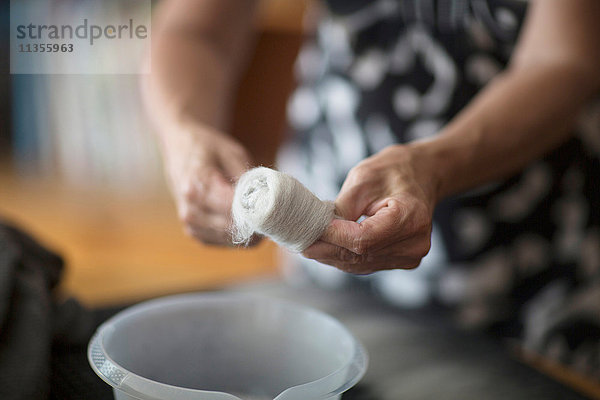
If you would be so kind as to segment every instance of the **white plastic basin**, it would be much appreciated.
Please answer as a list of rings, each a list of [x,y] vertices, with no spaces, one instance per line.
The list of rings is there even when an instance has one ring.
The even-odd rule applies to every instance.
[[[116,400],[261,400],[265,399],[288,400],[338,399],[342,393],[357,383],[364,374],[367,366],[367,354],[362,346],[343,325],[333,318],[316,310],[275,299],[228,293],[209,293],[167,297],[142,303],[119,313],[99,327],[88,348],[88,359],[95,372],[107,383],[113,386]]]

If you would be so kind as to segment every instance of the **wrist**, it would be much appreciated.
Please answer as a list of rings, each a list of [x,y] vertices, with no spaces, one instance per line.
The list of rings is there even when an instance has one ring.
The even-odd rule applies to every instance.
[[[430,204],[434,207],[440,201],[449,194],[446,183],[446,176],[449,168],[448,159],[442,155],[433,141],[419,141],[410,143],[405,146],[411,153],[412,164],[415,171],[415,176],[420,185],[424,190],[430,200]]]
[[[167,123],[163,129],[159,129],[158,134],[162,148],[164,153],[178,153],[184,149],[190,149],[199,146],[203,147],[215,143],[220,136],[225,136],[222,133],[199,121],[189,117],[179,117],[175,118],[171,118],[169,123]]]
[[[390,146],[380,153],[381,157],[387,157],[394,165],[395,172],[392,179],[392,186],[400,193],[405,192],[409,192],[418,197],[427,205],[432,214],[439,200],[440,180],[435,167],[430,160],[428,149],[412,144],[399,144]]]

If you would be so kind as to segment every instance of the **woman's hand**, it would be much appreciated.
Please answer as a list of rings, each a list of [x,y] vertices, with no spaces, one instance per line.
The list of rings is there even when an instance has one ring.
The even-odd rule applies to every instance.
[[[323,263],[332,265],[344,271],[359,274],[366,274],[381,270],[401,268],[410,269],[417,267],[422,258],[429,252],[433,210],[436,202],[436,186],[434,176],[425,162],[421,162],[417,150],[410,146],[394,145],[361,162],[350,171],[336,201],[336,213],[344,219],[334,219],[320,240],[304,251],[303,255]],[[354,221],[364,215],[365,219],[359,223]]]
[[[251,164],[250,158],[243,146],[225,134],[206,127],[194,125],[190,127],[183,127],[171,133],[169,140],[162,143],[166,170],[179,215],[187,234],[206,244],[231,245],[231,235],[230,230],[231,218],[230,213],[234,191],[233,184]]]
[[[144,61],[151,64],[152,74],[142,75],[142,91],[145,104],[162,146],[164,164],[180,217],[188,234],[205,243],[222,245],[231,244],[229,216],[234,191],[232,184],[250,164],[250,159],[245,149],[233,139],[218,130],[227,126],[231,116],[232,106],[239,78],[245,67],[255,32],[255,16],[258,9],[257,1],[221,0],[164,0],[153,14],[153,41]]]
[[[600,2],[593,0],[537,1],[532,3],[509,67],[490,82],[435,138],[402,146],[392,146],[361,163],[350,172],[336,203],[340,215],[346,220],[334,220],[320,240],[304,252],[306,256],[354,273],[368,273],[383,269],[416,267],[429,248],[432,211],[438,199],[493,181],[506,178],[570,137],[573,125],[583,106],[598,95],[600,88],[600,47],[596,44],[600,33]],[[368,217],[361,223],[352,222],[362,214]]]

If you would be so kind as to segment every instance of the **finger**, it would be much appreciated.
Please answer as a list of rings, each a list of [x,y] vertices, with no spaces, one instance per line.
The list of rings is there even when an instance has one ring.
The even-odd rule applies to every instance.
[[[232,184],[217,170],[213,170],[200,172],[197,177],[183,189],[183,202],[193,206],[205,212],[227,215],[230,211],[233,198],[234,189]]]
[[[402,239],[402,225],[401,227],[402,216],[400,207],[397,201],[392,199],[388,201],[386,206],[381,208],[372,216],[359,223],[337,219],[335,219],[329,224],[320,240],[332,244],[345,248],[357,254],[362,254],[389,246],[389,245]]]
[[[365,194],[366,192],[363,187],[363,185],[348,184],[345,182],[335,202],[335,206],[336,214],[346,220],[355,221],[363,215],[364,210],[369,206],[369,199]]]
[[[402,269],[409,270],[418,267],[420,263],[420,259],[416,258],[401,258],[403,259],[392,260],[383,260],[379,262],[357,263],[346,263],[334,260],[326,259],[317,259],[315,260],[321,263],[333,266],[345,272],[361,275],[373,273],[378,271],[398,269]]]
[[[332,244],[346,248],[351,251],[353,246],[352,239],[363,234],[362,233],[360,223],[352,221],[334,218],[326,228],[319,240]]]
[[[340,262],[357,263],[362,257],[342,247],[321,241],[318,241],[310,246],[302,253],[304,257],[319,260],[319,259],[330,260]]]
[[[193,227],[185,227],[184,231],[187,235],[200,242],[204,244],[211,245],[229,246],[233,246],[230,235],[224,232],[220,231],[215,231],[207,229],[201,228],[197,229]]]
[[[336,268],[344,272],[349,273],[356,275],[365,275],[369,274],[378,271],[370,268],[371,267],[358,266],[355,264],[348,264],[332,261],[334,260],[320,259],[316,259],[319,263],[331,266]]]
[[[304,257],[315,259],[327,259],[340,262],[355,263],[376,263],[385,260],[420,259],[426,256],[430,248],[430,238],[428,234],[421,234],[401,241],[395,242],[384,248],[361,255],[356,254],[344,248],[322,241],[318,241],[303,252]]]
[[[184,203],[180,208],[179,216],[186,227],[195,230],[205,230],[229,232],[230,221],[227,215],[215,213],[206,212],[192,204]]]
[[[224,217],[220,215],[204,214],[198,214],[194,216],[198,219],[190,221],[184,225],[184,230],[186,234],[200,241],[205,244],[225,245],[232,246],[232,239],[231,230],[227,221]]]
[[[205,194],[205,207],[209,211],[229,216],[233,200],[234,190],[233,184],[225,179],[221,174],[215,173],[212,177],[209,185]]]
[[[251,164],[251,159],[243,148],[236,148],[236,150],[232,152],[233,154],[228,153],[220,157],[220,163],[222,167],[226,177],[231,183],[236,181],[242,174],[250,168]]]
[[[312,245],[303,252],[303,256],[320,261],[322,260],[331,265],[355,265],[363,269],[375,269],[406,268],[423,258],[423,254],[421,250],[414,250],[422,247],[420,239],[410,239],[393,245],[379,251],[375,254],[361,255],[356,254],[344,248],[321,241],[319,241]]]

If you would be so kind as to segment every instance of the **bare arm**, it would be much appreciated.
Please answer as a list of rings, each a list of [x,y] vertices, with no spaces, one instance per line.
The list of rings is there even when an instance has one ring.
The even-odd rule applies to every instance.
[[[507,176],[564,141],[569,135],[574,121],[582,106],[600,90],[600,2],[593,0],[544,0],[533,2],[522,34],[508,69],[499,76],[433,140],[413,144],[424,159],[429,159],[428,172],[434,181],[437,199],[489,181]]]
[[[204,124],[216,129],[225,129],[228,105],[233,88],[241,68],[244,64],[252,40],[255,0],[165,0],[159,7],[156,14],[152,47],[152,72],[144,83],[145,95],[153,117],[165,131],[169,131],[173,122],[187,122]]]
[[[250,158],[245,149],[226,133],[233,90],[252,43],[256,0],[163,0],[156,13],[150,61],[153,72],[143,80],[143,91],[146,107],[157,128],[167,173],[180,216],[189,234],[206,243],[225,244],[230,242],[227,231],[231,201],[233,194],[232,181],[247,168]]]
[[[383,269],[416,267],[429,250],[432,214],[436,203],[443,197],[513,173],[568,138],[574,120],[583,104],[600,91],[600,3],[596,0],[538,0],[533,4],[509,68],[491,83],[435,138],[406,145],[393,145],[358,164],[349,174],[336,201],[338,212],[347,220],[335,219],[320,241],[307,249],[304,255],[352,272],[367,273]],[[370,216],[359,224],[354,221],[362,215]]]

